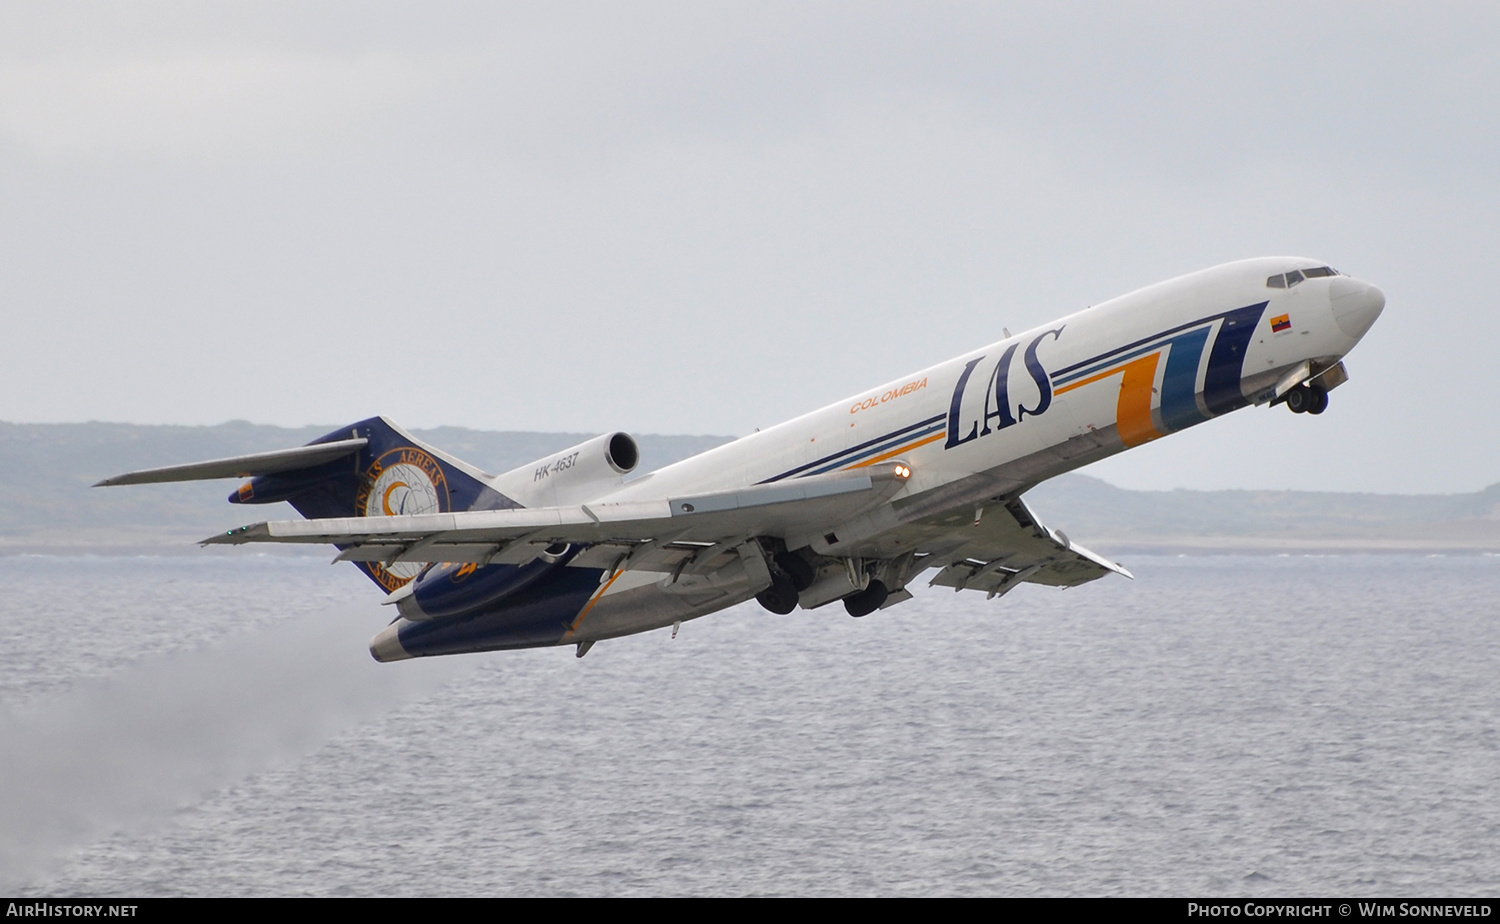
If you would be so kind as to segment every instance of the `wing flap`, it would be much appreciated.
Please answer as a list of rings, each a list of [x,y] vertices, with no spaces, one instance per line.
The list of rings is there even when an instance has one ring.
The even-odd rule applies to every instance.
[[[1020,498],[986,509],[977,524],[959,530],[974,530],[965,540],[946,554],[946,561],[929,585],[985,591],[991,597],[1004,594],[1022,582],[1067,587],[1092,581],[1112,573],[1132,577],[1126,569],[1073,542],[1063,533],[1045,527]]]

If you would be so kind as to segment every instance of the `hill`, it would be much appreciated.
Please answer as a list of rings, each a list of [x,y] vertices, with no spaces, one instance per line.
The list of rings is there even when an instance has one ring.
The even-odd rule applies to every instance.
[[[0,422],[0,552],[33,551],[71,547],[125,550],[187,548],[216,529],[242,524],[246,520],[296,517],[295,511],[285,504],[254,508],[252,513],[224,502],[236,485],[231,480],[136,486],[126,489],[91,489],[99,479],[126,471],[298,446],[331,431],[333,425],[291,429],[234,421],[213,427],[157,426],[103,423],[67,424],[19,424]],[[584,440],[596,434],[479,431],[453,427],[412,431],[417,437],[489,472],[504,472]],[[634,435],[642,450],[642,467],[657,468],[729,441],[724,436],[663,436]]]
[[[330,426],[289,429],[236,421],[212,427],[147,426],[124,424],[0,424],[0,551],[193,551],[195,540],[246,520],[296,516],[285,504],[256,509],[252,516],[224,502],[233,485],[226,481],[91,490],[99,478],[129,470],[297,446],[334,429]],[[1117,556],[1130,551],[1463,550],[1500,551],[1500,483],[1474,493],[1409,495],[1284,491],[1138,491],[1122,489],[1085,475],[1071,473],[1039,486],[1026,497],[1043,521],[1096,550]],[[591,434],[484,431],[445,427],[413,431],[418,437],[490,472],[504,472],[588,438]],[[657,468],[729,441],[723,436],[639,435],[643,470]]]

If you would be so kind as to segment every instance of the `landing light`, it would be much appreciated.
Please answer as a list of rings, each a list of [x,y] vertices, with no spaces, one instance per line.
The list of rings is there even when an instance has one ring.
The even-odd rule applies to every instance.
[[[906,464],[897,463],[894,467],[894,472],[895,476],[901,479],[908,479],[912,473],[911,469]]]

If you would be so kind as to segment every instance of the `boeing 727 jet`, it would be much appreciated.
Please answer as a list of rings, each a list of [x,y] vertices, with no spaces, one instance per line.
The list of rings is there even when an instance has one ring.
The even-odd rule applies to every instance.
[[[382,417],[359,421],[298,448],[124,474],[98,483],[116,485],[232,477],[247,479],[228,499],[237,505],[287,501],[307,519],[255,523],[211,537],[204,544],[327,543],[383,590],[397,617],[369,643],[376,660],[562,645],[574,645],[580,657],[597,641],[679,624],[752,599],[779,615],[838,602],[856,618],[911,599],[910,585],[929,571],[931,585],[1001,596],[1022,583],[1070,587],[1126,570],[1043,525],[1022,500],[1026,490],[1049,478],[1249,405],[1284,405],[1296,413],[1321,414],[1347,375],[1342,359],[1378,318],[1386,301],[1381,290],[1314,260],[1282,257],[1235,262],[1148,286],[637,478],[638,446],[626,433],[606,434],[501,475],[490,475],[415,439]]]

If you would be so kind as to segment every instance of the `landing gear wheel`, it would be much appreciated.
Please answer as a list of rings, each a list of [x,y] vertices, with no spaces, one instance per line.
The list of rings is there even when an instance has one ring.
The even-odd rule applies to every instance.
[[[816,578],[816,571],[813,566],[800,556],[790,552],[783,552],[774,557],[774,564],[789,577],[795,590],[799,592],[805,590],[813,584]]]
[[[1297,385],[1287,392],[1285,403],[1290,411],[1299,414],[1306,412],[1313,406],[1312,390],[1304,385]]]
[[[798,592],[790,579],[783,574],[772,574],[772,585],[756,596],[756,600],[766,609],[773,613],[780,615],[790,614],[796,607],[798,602]]]
[[[889,592],[886,586],[880,580],[871,580],[864,590],[843,599],[846,610],[851,617],[860,618],[879,609],[889,596]]]
[[[1309,390],[1311,398],[1311,402],[1307,410],[1308,413],[1316,415],[1323,413],[1328,408],[1329,400],[1327,392],[1321,389],[1311,388]]]

